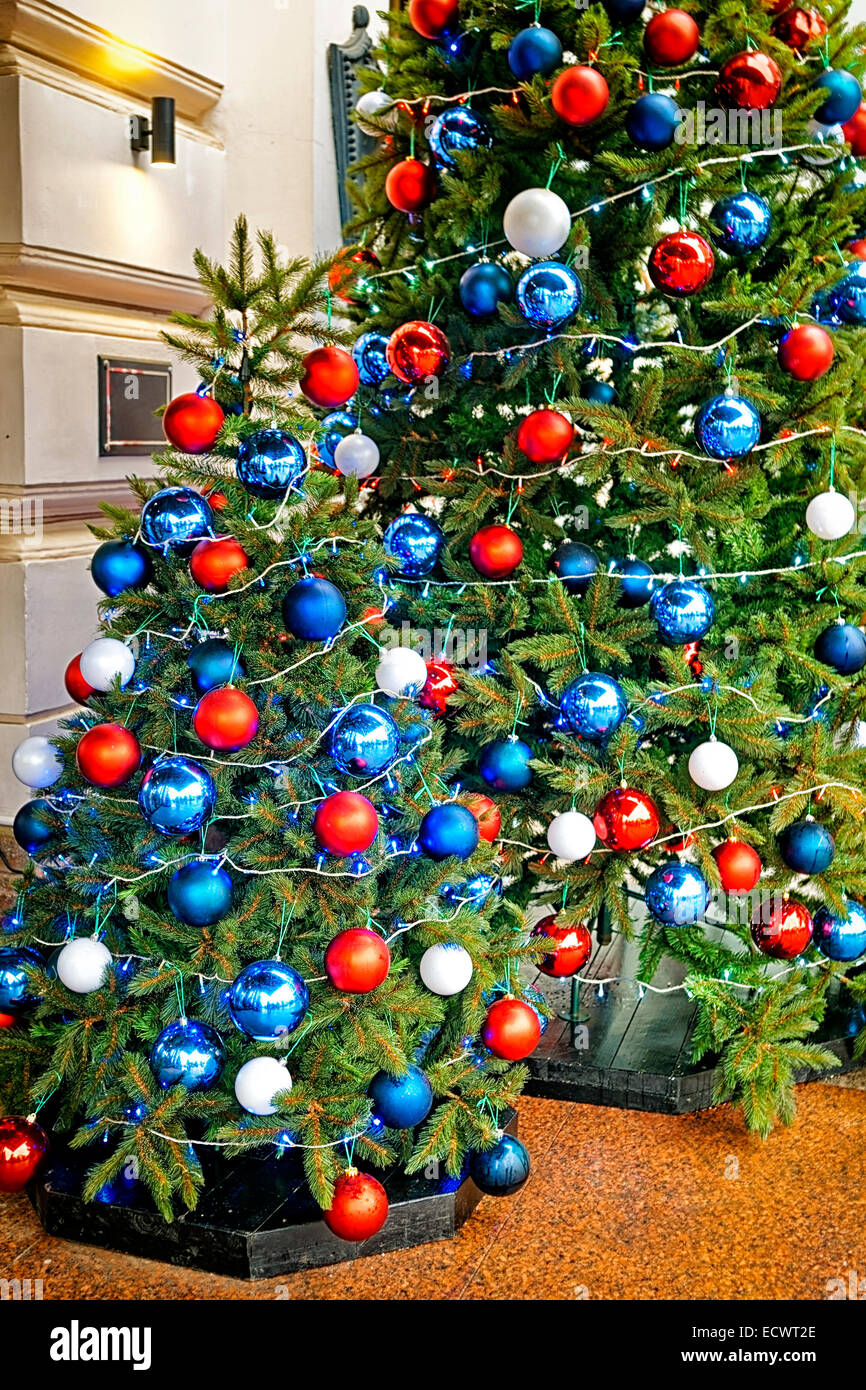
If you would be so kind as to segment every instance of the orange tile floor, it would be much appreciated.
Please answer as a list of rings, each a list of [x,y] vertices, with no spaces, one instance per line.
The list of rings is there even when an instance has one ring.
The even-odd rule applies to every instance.
[[[799,1112],[793,1127],[776,1130],[766,1143],[745,1132],[740,1116],[729,1107],[690,1117],[661,1116],[527,1098],[520,1102],[520,1133],[532,1153],[533,1175],[517,1197],[502,1201],[486,1198],[454,1241],[432,1244],[275,1280],[247,1283],[133,1258],[45,1236],[25,1195],[0,1197],[0,1277],[42,1279],[44,1299],[132,1300],[137,1298],[226,1300],[273,1299],[619,1300],[826,1299],[829,1282],[855,1270],[866,1279],[866,1091],[814,1083],[798,1090]]]

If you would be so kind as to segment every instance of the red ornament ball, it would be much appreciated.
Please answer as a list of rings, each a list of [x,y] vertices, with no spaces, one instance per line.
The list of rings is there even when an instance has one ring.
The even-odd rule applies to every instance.
[[[797,53],[804,50],[809,44],[822,37],[828,27],[817,11],[796,7],[792,7],[775,19],[771,27],[771,34]]]
[[[243,692],[231,686],[210,690],[201,698],[194,712],[193,725],[196,735],[205,746],[215,751],[235,751],[248,745],[255,738],[259,724],[259,712],[253,700]]]
[[[332,987],[347,993],[367,993],[377,988],[388,976],[390,965],[390,954],[387,944],[376,932],[366,928],[341,931],[330,943],[325,954],[325,970]]]
[[[427,679],[419,694],[419,703],[422,707],[431,711],[438,717],[444,716],[447,711],[448,698],[460,688],[451,665],[444,661],[431,660],[427,662]]]
[[[731,839],[713,848],[713,856],[719,870],[722,886],[727,892],[747,892],[752,890],[759,881],[762,867],[760,857],[752,847],[738,840]]]
[[[486,1046],[495,1056],[506,1060],[519,1061],[530,1055],[537,1045],[541,1035],[541,1026],[539,1018],[534,1009],[523,1001],[508,996],[493,1004],[488,1011],[481,1036]]]
[[[481,839],[491,843],[495,841],[501,831],[501,813],[493,800],[487,795],[480,793],[475,793],[467,798],[466,805],[477,821]]]
[[[584,924],[571,927],[558,927],[556,915],[550,915],[537,923],[532,932],[533,937],[550,939],[555,942],[554,949],[539,962],[539,969],[545,974],[554,978],[563,978],[575,975],[588,962],[592,948],[591,935]]]
[[[191,392],[183,394],[173,399],[166,408],[162,420],[165,436],[172,445],[188,454],[200,454],[210,449],[216,440],[224,421],[224,411],[212,397]]]
[[[656,245],[651,253],[648,265],[649,274],[655,286],[664,294],[674,297],[687,297],[704,289],[712,278],[715,266],[715,257],[712,248],[702,235],[687,229],[682,229],[663,237]]]
[[[204,539],[197,544],[190,558],[190,572],[197,585],[209,592],[226,592],[231,577],[248,567],[249,559],[242,546],[232,537],[221,537],[214,539]]]
[[[10,1193],[21,1191],[36,1173],[48,1154],[49,1142],[46,1133],[36,1122],[35,1117],[10,1116],[0,1119],[0,1191]]]
[[[344,247],[336,255],[328,271],[328,285],[332,294],[345,303],[352,304],[356,302],[352,293],[358,280],[363,278],[365,269],[379,270],[381,264],[377,256],[366,247]]]
[[[517,438],[518,447],[535,464],[546,464],[558,462],[564,458],[574,439],[574,426],[560,411],[541,409],[533,412],[524,419],[518,431]]]
[[[445,31],[455,26],[458,18],[458,0],[409,0],[408,15],[410,22],[417,33],[423,37],[433,40],[439,39]]]
[[[798,381],[814,381],[824,376],[833,363],[835,352],[833,340],[822,326],[815,324],[802,324],[792,328],[781,339],[778,350],[778,361],[783,370]]]
[[[551,101],[556,114],[569,124],[580,127],[595,122],[604,112],[609,102],[610,94],[607,82],[597,69],[584,65],[574,65],[566,68],[555,80],[551,93]]]
[[[762,110],[772,106],[778,97],[782,86],[782,73],[776,61],[768,55],[756,50],[749,50],[734,56],[725,63],[721,70],[716,89],[717,94],[723,105],[734,108]]]
[[[78,768],[84,778],[93,785],[103,788],[116,788],[124,784],[138,769],[141,763],[142,751],[138,740],[130,730],[116,723],[103,723],[90,728],[80,739],[76,751],[76,760]]]
[[[659,814],[654,802],[645,794],[633,788],[618,787],[605,795],[598,805],[594,814],[593,821],[597,836],[608,848],[623,852],[644,848],[654,840],[659,831]]]
[[[754,916],[751,929],[753,940],[762,953],[775,959],[784,960],[794,959],[803,953],[811,943],[813,932],[813,920],[804,904],[775,896],[762,904]]]
[[[469,549],[470,559],[475,569],[486,578],[494,580],[504,579],[510,576],[520,564],[523,557],[523,545],[519,536],[506,525],[489,525],[479,530],[472,538]]]
[[[228,499],[224,492],[218,490],[214,490],[207,494],[207,500],[213,511],[220,512],[224,510],[228,504]]]
[[[396,210],[408,214],[416,213],[424,209],[432,200],[436,192],[436,180],[434,171],[430,166],[415,158],[407,158],[394,165],[387,175],[385,186],[386,197]]]
[[[80,664],[81,652],[69,662],[65,672],[64,679],[65,688],[71,699],[81,704],[87,704],[89,697],[96,693],[95,689],[88,684],[81,675]]]
[[[332,1232],[345,1241],[362,1242],[376,1234],[384,1226],[388,1213],[388,1200],[384,1187],[376,1178],[350,1168],[336,1180],[331,1208],[323,1213],[323,1220]]]
[[[12,1028],[16,1024],[16,1019],[14,1015],[4,1013],[0,1013],[0,1029]]]
[[[866,156],[866,103],[862,103],[858,109],[849,121],[841,127],[847,143],[851,146],[851,152],[853,156],[858,158]]]
[[[866,260],[866,238],[857,238],[848,243],[846,247],[846,251],[852,259],[859,260]]]
[[[329,796],[318,806],[313,823],[314,834],[320,845],[332,854],[342,857],[365,851],[374,841],[378,832],[379,822],[376,810],[370,801],[360,793],[349,791],[340,791]]]
[[[678,66],[691,60],[698,51],[700,40],[700,32],[697,24],[692,16],[679,9],[671,9],[655,15],[649,22],[644,33],[644,47],[649,60],[659,66]]]
[[[405,384],[414,384],[432,378],[441,378],[447,370],[451,356],[450,344],[445,334],[433,324],[427,321],[409,321],[396,329],[389,339],[386,350],[386,360],[392,372]]]
[[[357,366],[349,352],[337,346],[327,346],[314,349],[303,359],[300,386],[303,393],[312,404],[324,408],[334,409],[344,405],[357,391],[359,384],[359,374]]]

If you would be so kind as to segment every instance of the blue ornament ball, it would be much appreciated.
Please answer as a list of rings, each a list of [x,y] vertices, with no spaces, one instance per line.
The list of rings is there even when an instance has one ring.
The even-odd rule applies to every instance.
[[[706,880],[698,868],[691,864],[671,862],[659,866],[651,875],[647,883],[645,896],[648,908],[658,921],[671,926],[683,926],[696,923],[704,916],[710,900],[710,890]]]
[[[817,821],[807,818],[788,826],[779,837],[779,849],[782,858],[787,867],[801,874],[819,874],[825,872],[835,858],[835,841],[830,832]]]
[[[170,548],[193,548],[197,542],[212,535],[213,513],[207,500],[191,488],[178,486],[161,489],[144,503],[140,517],[141,532],[146,544],[166,551]]]
[[[322,429],[316,437],[316,445],[321,462],[332,471],[336,471],[334,452],[338,444],[359,427],[359,418],[352,411],[337,410],[328,414],[322,421]]]
[[[400,737],[396,723],[387,711],[372,704],[356,704],[346,708],[334,724],[331,734],[330,753],[339,770],[346,775],[368,779],[378,776],[389,768],[398,754]]]
[[[200,829],[211,817],[215,808],[217,796],[215,783],[210,775],[201,765],[190,758],[180,755],[173,755],[158,760],[146,772],[139,791],[138,802],[143,817],[151,827],[166,836],[182,836]]]
[[[247,491],[256,496],[268,499],[282,498],[288,489],[295,485],[306,469],[306,455],[300,442],[287,432],[279,429],[268,429],[258,431],[244,439],[239,446],[236,465],[238,479]]]
[[[269,1042],[291,1033],[297,1028],[307,1011],[309,1003],[309,993],[306,983],[294,969],[280,961],[265,961],[251,964],[241,971],[228,991],[228,1007],[234,1022],[240,1031],[256,1041]]]
[[[723,198],[715,204],[710,214],[710,219],[716,229],[714,239],[720,248],[734,255],[746,255],[762,247],[770,234],[772,223],[772,213],[769,203],[758,194],[745,190]]]
[[[819,908],[813,918],[814,925],[813,944],[828,958],[835,961],[849,962],[857,959],[866,953],[866,908],[858,901],[845,898],[846,917],[832,913],[825,905]]]
[[[638,608],[650,602],[656,587],[656,577],[651,567],[646,562],[631,558],[616,563],[612,572],[620,581],[619,604],[625,608]]]
[[[207,638],[196,646],[187,658],[187,665],[191,673],[193,684],[197,693],[203,694],[214,688],[224,686],[242,679],[246,671],[236,655],[235,648],[225,640],[218,638]]]
[[[207,1023],[183,1018],[170,1024],[161,1031],[151,1048],[150,1065],[158,1084],[165,1089],[180,1084],[190,1091],[207,1090],[218,1081],[226,1061],[225,1048],[217,1031]]]
[[[450,168],[457,167],[456,155],[462,152],[491,147],[493,142],[492,134],[486,120],[468,106],[457,105],[446,110],[434,120],[430,128],[428,139],[431,151],[438,162]]]
[[[361,384],[372,387],[378,387],[390,373],[390,367],[387,361],[386,352],[389,336],[373,332],[368,332],[361,335],[356,341],[352,350],[352,355],[358,370]]]
[[[832,289],[827,297],[827,305],[833,316],[840,321],[853,326],[866,326],[866,261],[854,261],[840,282]]]
[[[672,143],[679,125],[681,108],[671,97],[660,93],[651,93],[638,98],[629,109],[626,116],[626,130],[629,137],[639,149],[655,151],[669,147]]]
[[[470,1175],[476,1186],[486,1195],[503,1197],[512,1195],[522,1187],[529,1177],[531,1167],[528,1151],[519,1139],[507,1134],[502,1134],[495,1147],[484,1152],[476,1151],[471,1154],[469,1162]]]
[[[390,523],[384,534],[383,545],[386,554],[398,564],[397,574],[403,577],[414,578],[428,575],[434,568],[445,546],[445,537],[441,527],[431,518],[418,512],[404,512]]]
[[[387,1127],[397,1129],[411,1129],[421,1123],[430,1113],[433,1103],[433,1093],[431,1085],[425,1073],[419,1067],[411,1067],[404,1075],[393,1075],[381,1069],[372,1079],[368,1091],[375,1112]]]
[[[562,582],[571,595],[582,595],[587,592],[595,575],[599,568],[599,559],[596,553],[581,542],[565,541],[556,548],[551,557],[550,567],[553,572]]]
[[[824,664],[832,667],[839,675],[851,675],[860,671],[866,664],[866,638],[860,628],[848,623],[835,623],[823,631],[817,638],[814,649],[815,657]]]
[[[493,262],[483,261],[471,266],[464,272],[459,283],[459,293],[462,305],[469,314],[475,317],[489,317],[496,313],[499,304],[508,302],[512,299],[514,290],[511,277],[505,268]]]
[[[717,396],[706,402],[699,412],[695,424],[695,436],[699,446],[707,456],[720,460],[739,458],[749,453],[759,442],[761,435],[761,419],[758,411],[751,400],[726,393]]]
[[[626,23],[639,17],[642,13],[646,5],[646,0],[603,0],[606,11],[611,19]]]
[[[548,77],[561,63],[563,51],[562,45],[557,35],[552,31],[539,25],[533,25],[520,31],[513,40],[508,50],[507,59],[510,70],[519,81],[529,81],[537,74]]]
[[[37,1003],[40,996],[34,992],[34,986],[27,974],[27,968],[40,968],[43,964],[40,955],[30,947],[7,947],[0,950],[0,1012],[14,1015]]]
[[[114,597],[127,590],[146,587],[153,575],[151,560],[146,551],[127,540],[109,540],[100,545],[94,554],[91,563],[91,574],[98,587],[109,597]]]
[[[826,94],[823,103],[814,114],[814,119],[825,126],[843,125],[849,121],[857,111],[863,98],[860,83],[854,75],[844,70],[827,68],[817,79],[814,85]]]
[[[568,686],[561,697],[560,706],[562,719],[570,731],[589,741],[601,741],[619,728],[627,714],[627,698],[621,685],[609,675],[596,672],[586,672]]]
[[[615,389],[610,383],[598,380],[594,378],[589,378],[582,384],[581,393],[583,399],[595,404],[606,405],[616,404],[617,399],[617,393]]]
[[[559,261],[540,261],[532,264],[522,274],[516,287],[516,300],[519,311],[534,326],[549,330],[564,324],[579,310],[583,300],[583,289],[580,279],[572,268]]]
[[[454,802],[433,806],[422,819],[418,833],[418,841],[425,853],[438,862],[452,856],[464,860],[471,856],[478,846],[480,834],[477,820],[470,810]]]
[[[233,883],[229,874],[217,862],[197,860],[189,862],[175,871],[169,882],[167,892],[168,904],[173,914],[184,923],[195,926],[206,926],[214,924],[226,916],[231,909],[233,892]]]
[[[341,592],[330,581],[314,576],[307,576],[293,584],[282,600],[282,614],[285,627],[294,637],[308,641],[325,641],[336,636],[343,626],[347,613],[346,602]]]
[[[20,848],[30,855],[34,857],[45,851],[56,848],[60,829],[60,821],[45,798],[39,798],[26,802],[16,813],[13,823],[13,836]]]
[[[532,779],[533,774],[530,765],[530,761],[533,755],[530,747],[522,740],[514,738],[494,741],[488,744],[482,749],[479,761],[479,769],[482,777],[488,785],[500,791],[517,791],[526,787]]]
[[[709,631],[715,618],[715,604],[708,591],[692,580],[680,579],[669,583],[656,590],[651,600],[651,615],[658,625],[660,636],[673,645],[678,645],[702,639]]]

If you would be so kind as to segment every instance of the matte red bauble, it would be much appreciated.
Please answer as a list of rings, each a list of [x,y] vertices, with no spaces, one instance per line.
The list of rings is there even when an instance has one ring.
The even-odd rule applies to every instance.
[[[564,458],[574,439],[574,426],[561,412],[547,409],[533,411],[522,423],[517,434],[517,446],[535,464],[546,464],[558,462]]]
[[[491,843],[495,841],[501,831],[501,814],[495,802],[485,794],[475,793],[467,798],[466,803],[467,807],[473,814],[478,824],[481,839]]]
[[[866,156],[866,103],[862,103],[849,122],[848,120],[842,127],[846,142],[851,146],[851,154],[857,158]]]
[[[781,70],[773,57],[752,49],[736,55],[726,62],[721,70],[716,89],[720,101],[727,107],[763,110],[773,105],[780,93],[782,84]]]
[[[435,716],[444,716],[447,710],[448,699],[460,688],[451,665],[444,661],[427,661],[427,679],[419,695],[419,705],[433,712]]]
[[[523,546],[520,537],[509,527],[502,525],[490,525],[479,530],[472,538],[469,549],[470,559],[475,569],[484,577],[495,580],[507,578],[517,569],[523,557]]]
[[[610,94],[607,82],[597,69],[583,65],[574,65],[566,68],[554,82],[551,93],[552,106],[559,117],[571,125],[580,126],[591,124],[603,114],[609,102]]]
[[[366,928],[344,930],[330,942],[325,954],[325,970],[331,984],[340,991],[351,993],[367,993],[377,988],[387,977],[390,966],[390,954],[387,944],[376,932]]]
[[[320,845],[334,855],[343,857],[366,850],[374,841],[378,832],[379,821],[376,809],[368,799],[360,793],[349,791],[341,791],[327,797],[317,809],[313,823],[314,833]]]
[[[771,34],[796,52],[800,52],[826,32],[826,25],[822,18],[816,11],[793,7],[775,19],[771,27]]]
[[[132,732],[122,725],[114,723],[103,723],[90,728],[79,741],[76,751],[76,763],[83,777],[93,785],[103,788],[115,788],[124,784],[138,769],[141,763],[142,751],[138,740]]]
[[[386,197],[396,210],[408,214],[419,212],[431,202],[436,192],[436,179],[434,171],[430,166],[415,158],[407,158],[394,165],[387,175],[385,186]]]
[[[811,915],[805,905],[794,901],[779,899],[777,895],[761,905],[754,917],[751,930],[756,946],[764,954],[778,960],[791,960],[802,954],[808,947],[813,935],[813,923]]]
[[[708,285],[714,273],[715,259],[713,249],[702,235],[687,229],[681,229],[663,237],[652,250],[648,265],[649,274],[655,286],[664,294],[675,297],[686,297],[702,290]]]
[[[65,672],[64,679],[65,688],[71,699],[81,704],[87,704],[89,697],[96,693],[95,689],[88,684],[81,675],[80,666],[81,652],[69,662]]]
[[[172,445],[188,454],[201,454],[212,447],[224,422],[224,411],[212,397],[191,392],[183,394],[173,399],[166,408],[162,420],[165,436]]]
[[[49,1143],[46,1133],[36,1122],[35,1117],[11,1116],[0,1119],[0,1191],[10,1193],[21,1191],[35,1174],[47,1156]]]
[[[718,867],[722,886],[727,892],[747,892],[752,890],[759,881],[762,867],[760,857],[752,847],[738,840],[731,839],[713,848],[713,856]]]
[[[594,814],[593,821],[597,836],[608,848],[619,851],[633,851],[648,846],[659,832],[659,814],[654,802],[645,794],[635,789],[618,787],[605,795],[599,803]]]
[[[541,1036],[541,1026],[539,1018],[534,1009],[523,1001],[512,998],[503,998],[492,1005],[488,1011],[482,1033],[484,1044],[496,1056],[502,1059],[516,1061],[522,1060],[533,1052]]]
[[[778,350],[778,361],[783,370],[797,380],[811,381],[823,377],[833,363],[835,352],[833,340],[823,327],[816,324],[802,324],[792,328],[781,339]]]
[[[426,38],[433,40],[440,38],[445,31],[455,26],[458,18],[458,0],[409,0],[408,15],[410,22],[417,33]]]
[[[384,1186],[374,1177],[350,1168],[336,1180],[331,1208],[323,1212],[323,1220],[332,1232],[343,1240],[355,1242],[365,1241],[377,1233],[384,1225],[388,1214],[388,1201]]]
[[[248,567],[248,557],[242,546],[232,537],[205,539],[197,544],[190,558],[190,570],[192,577],[201,588],[209,592],[226,592],[231,577]]]
[[[644,33],[644,47],[650,62],[660,66],[678,66],[691,60],[697,52],[700,41],[700,30],[692,16],[679,9],[672,9],[655,15],[649,22]]]
[[[556,944],[552,952],[541,959],[539,969],[545,974],[554,978],[563,978],[575,975],[588,961],[592,948],[591,935],[582,923],[572,927],[558,927],[556,915],[550,915],[537,923],[532,932],[532,937],[552,939]]]
[[[303,358],[300,386],[303,393],[312,404],[324,408],[334,409],[344,405],[357,391],[359,384],[359,374],[357,366],[349,352],[337,346],[327,346],[314,349]]]
[[[386,359],[392,372],[404,383],[413,384],[433,378],[441,378],[447,370],[451,356],[450,344],[445,334],[433,324],[427,321],[409,321],[396,329],[389,339],[386,350]]]
[[[344,247],[337,253],[328,271],[328,283],[331,293],[343,302],[351,304],[356,302],[352,293],[359,279],[363,279],[366,269],[378,270],[381,264],[376,255],[366,247]]]
[[[193,717],[193,727],[198,738],[207,747],[216,751],[235,751],[248,745],[255,738],[259,724],[258,710],[254,702],[243,692],[230,686],[212,690],[203,696],[196,707]]]

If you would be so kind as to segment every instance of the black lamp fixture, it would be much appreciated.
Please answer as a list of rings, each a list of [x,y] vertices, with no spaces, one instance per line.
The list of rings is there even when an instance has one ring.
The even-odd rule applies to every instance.
[[[151,148],[151,162],[155,164],[175,164],[175,100],[170,97],[154,97],[152,101],[150,122],[146,116],[131,116],[129,124],[131,150],[137,152]]]

